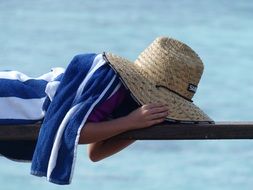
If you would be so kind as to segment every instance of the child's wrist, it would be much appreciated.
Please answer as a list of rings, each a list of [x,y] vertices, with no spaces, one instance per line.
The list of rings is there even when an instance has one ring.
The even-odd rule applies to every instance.
[[[123,116],[122,118],[121,116],[122,122],[122,127],[126,129],[126,131],[129,130],[135,129],[135,125],[134,125],[132,121],[131,123],[131,119],[127,116]]]

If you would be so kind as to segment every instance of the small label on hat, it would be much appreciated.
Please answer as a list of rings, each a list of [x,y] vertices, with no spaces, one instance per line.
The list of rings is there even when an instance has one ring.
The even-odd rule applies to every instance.
[[[196,93],[197,89],[197,86],[193,84],[189,84],[188,89],[188,91],[195,93]]]

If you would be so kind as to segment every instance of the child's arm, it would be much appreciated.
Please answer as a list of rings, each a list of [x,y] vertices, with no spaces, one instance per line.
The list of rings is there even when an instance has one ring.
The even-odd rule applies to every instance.
[[[129,130],[131,130],[131,126],[129,126],[127,117],[122,117],[111,120],[99,122],[95,123],[91,122],[86,123],[82,130],[81,131],[79,141],[80,144],[88,144],[101,141]]]
[[[112,120],[94,123],[90,122],[85,124],[81,131],[79,141],[80,144],[87,144],[101,141],[127,131],[130,130],[149,127],[156,124],[161,123],[165,119],[168,114],[168,110],[167,107],[157,103],[152,104],[144,105],[131,112],[131,113],[125,116],[117,118]]]
[[[89,144],[88,149],[87,149],[90,160],[91,160],[94,162],[99,161],[116,153],[125,148],[134,142],[136,141],[134,140],[122,140],[111,138],[103,141]]]
[[[134,142],[134,140],[115,140],[109,139],[112,137],[123,132],[130,130],[148,127],[159,123],[163,121],[168,114],[167,108],[160,104],[156,103],[154,104],[144,105],[130,113],[129,115],[111,120],[97,123],[87,123],[83,128],[81,132],[80,137],[79,143],[84,144],[93,143],[89,145],[89,156],[92,160],[97,161],[109,156],[121,150],[130,144]],[[107,141],[103,141],[107,139]]]

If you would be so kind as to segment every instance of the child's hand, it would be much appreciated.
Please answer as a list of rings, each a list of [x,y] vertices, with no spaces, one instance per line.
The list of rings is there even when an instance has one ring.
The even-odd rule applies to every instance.
[[[131,127],[131,129],[135,129],[148,127],[159,123],[163,122],[168,114],[168,110],[166,106],[162,104],[158,103],[151,103],[153,104],[148,104],[144,105],[137,109],[133,111],[128,115],[125,117],[127,117],[127,121]]]

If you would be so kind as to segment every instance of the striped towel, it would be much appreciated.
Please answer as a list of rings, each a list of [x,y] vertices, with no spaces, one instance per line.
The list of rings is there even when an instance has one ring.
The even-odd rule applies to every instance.
[[[59,83],[50,87],[48,85],[48,95],[51,88],[53,92],[50,96],[51,103],[49,104],[39,135],[32,161],[31,174],[38,176],[46,176],[48,181],[58,184],[70,184],[72,178],[76,156],[77,146],[79,139],[80,132],[92,110],[97,106],[98,106],[105,100],[110,97],[121,84],[120,80],[113,69],[106,62],[102,54],[84,54],[82,55],[75,56],[67,68]]]
[[[65,69],[58,67],[59,68],[54,68],[49,72],[37,78],[32,78],[20,72],[16,71],[0,71],[0,124],[29,124],[34,123],[43,119],[45,114],[43,107],[44,102],[47,96],[45,92],[46,86],[49,82],[53,81],[63,73]]]

